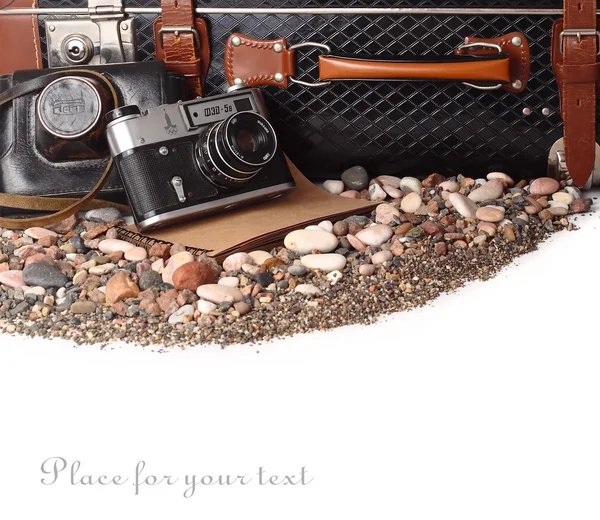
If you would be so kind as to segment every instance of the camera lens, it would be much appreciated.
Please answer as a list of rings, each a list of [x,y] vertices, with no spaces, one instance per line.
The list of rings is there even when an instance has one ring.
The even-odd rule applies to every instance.
[[[246,182],[256,175],[274,157],[277,147],[277,142],[274,130],[268,121],[260,115],[254,112],[243,112],[233,115],[209,128],[201,135],[198,150],[199,165],[203,173],[215,184],[226,187],[233,186]]]

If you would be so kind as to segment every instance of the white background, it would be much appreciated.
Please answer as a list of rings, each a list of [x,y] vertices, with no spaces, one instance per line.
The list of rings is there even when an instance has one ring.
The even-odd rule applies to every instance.
[[[68,342],[33,340],[3,336],[0,348],[0,517],[11,520],[32,519],[264,519],[486,519],[600,519],[600,371],[598,294],[600,290],[600,217],[579,218],[582,230],[560,233],[489,282],[476,282],[417,311],[395,315],[372,327],[355,326],[282,340],[267,345],[220,348],[208,345],[161,355],[141,348],[74,347]],[[79,475],[130,478],[124,486],[70,484],[67,468],[53,485],[42,485],[41,463],[52,456],[82,462]],[[253,476],[248,486],[198,486],[192,498],[183,498],[185,475],[227,474]],[[259,486],[256,473],[261,465],[270,474],[297,474],[304,466],[313,482],[304,486]],[[141,486],[137,497],[132,483],[139,460],[147,462],[142,477],[170,475],[181,479],[175,485]]]

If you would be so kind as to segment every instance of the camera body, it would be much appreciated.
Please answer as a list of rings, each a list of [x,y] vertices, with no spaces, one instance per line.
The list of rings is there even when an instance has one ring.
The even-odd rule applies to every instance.
[[[107,115],[107,136],[110,150],[120,173],[136,224],[142,232],[198,216],[277,197],[294,188],[295,184],[285,158],[279,149],[275,132],[267,119],[263,99],[259,89],[232,88],[225,94],[152,108],[142,113],[138,106],[127,106],[114,110]]]

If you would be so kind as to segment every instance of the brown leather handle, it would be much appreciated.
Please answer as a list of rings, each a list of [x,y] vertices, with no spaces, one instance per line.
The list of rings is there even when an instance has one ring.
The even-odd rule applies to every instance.
[[[323,55],[319,57],[320,81],[346,80],[438,80],[495,83],[506,84],[510,82],[510,57],[502,53],[481,58],[472,56],[458,57],[452,61],[394,61],[374,60]]]

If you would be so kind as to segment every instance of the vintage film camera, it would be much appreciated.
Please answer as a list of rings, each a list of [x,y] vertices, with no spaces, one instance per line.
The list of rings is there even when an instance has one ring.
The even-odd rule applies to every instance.
[[[296,187],[284,157],[279,149],[275,131],[267,119],[262,96],[259,90],[236,87],[229,90],[227,94],[152,108],[143,114],[138,106],[124,106],[107,114],[107,135],[111,153],[118,167],[138,229],[143,231],[156,228],[195,216],[228,209],[244,204],[274,198]]]

